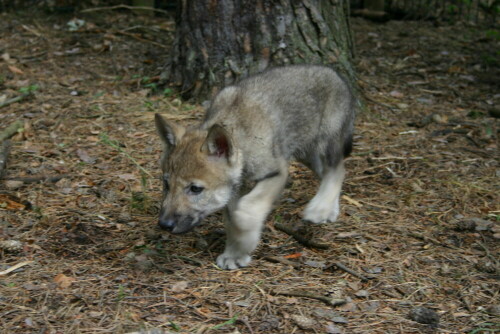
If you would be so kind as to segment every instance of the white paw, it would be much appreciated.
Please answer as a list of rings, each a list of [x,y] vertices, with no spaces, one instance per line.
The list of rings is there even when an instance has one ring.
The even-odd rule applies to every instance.
[[[329,203],[322,203],[313,199],[307,206],[304,211],[303,218],[308,221],[316,224],[320,224],[330,222],[334,222],[337,220],[339,213],[339,202],[337,201],[331,204]]]
[[[224,253],[218,256],[216,262],[218,267],[222,269],[228,270],[232,270],[247,266],[251,261],[251,259],[250,255],[244,255],[236,256],[230,253],[228,253],[224,252]]]

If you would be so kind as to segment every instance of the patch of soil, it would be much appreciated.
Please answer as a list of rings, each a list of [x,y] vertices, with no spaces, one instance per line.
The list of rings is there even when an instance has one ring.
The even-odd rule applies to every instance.
[[[259,247],[249,268],[224,272],[214,265],[215,257],[222,251],[224,240],[220,213],[212,216],[195,232],[181,237],[162,233],[156,226],[160,188],[158,162],[161,146],[154,131],[154,112],[188,123],[202,118],[203,107],[182,102],[169,89],[152,96],[172,38],[174,21],[163,17],[143,17],[121,12],[104,12],[78,16],[85,22],[72,21],[74,17],[0,14],[0,100],[27,94],[21,101],[0,108],[0,130],[19,119],[25,129],[13,138],[7,171],[0,189],[0,327],[2,333],[125,333],[151,330],[185,333],[488,333],[498,330],[499,218],[498,120],[488,115],[499,107],[498,42],[484,29],[460,25],[436,27],[424,22],[390,22],[380,25],[354,18],[359,79],[367,100],[367,109],[357,119],[354,154],[347,162],[341,220],[332,224],[311,226],[300,222],[301,212],[318,187],[313,174],[296,163],[290,168],[291,180],[276,210],[270,216]],[[307,248],[274,226],[277,222],[299,230],[300,234],[327,245],[327,249]],[[32,177],[58,177],[56,182],[27,182]],[[340,307],[328,304],[334,299],[346,300]],[[30,206],[11,204],[17,200]]]

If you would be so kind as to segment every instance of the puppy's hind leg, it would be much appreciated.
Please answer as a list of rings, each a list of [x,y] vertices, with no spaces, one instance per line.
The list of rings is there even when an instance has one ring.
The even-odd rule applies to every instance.
[[[333,222],[337,220],[340,210],[340,206],[339,202],[341,189],[343,181],[345,175],[344,162],[340,161],[336,167],[327,167],[325,168],[318,192],[308,204],[303,215],[304,219],[313,223],[318,223]]]

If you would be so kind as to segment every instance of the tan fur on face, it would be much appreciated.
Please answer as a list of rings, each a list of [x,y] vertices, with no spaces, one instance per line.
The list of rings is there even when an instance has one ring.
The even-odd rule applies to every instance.
[[[229,199],[231,194],[233,179],[229,177],[231,168],[225,159],[209,156],[206,150],[202,149],[207,137],[207,131],[194,130],[185,132],[183,136],[176,139],[176,144],[172,149],[168,156],[163,157],[162,162],[162,167],[163,173],[169,176],[169,192],[164,200],[164,205],[170,212],[174,212],[178,214],[188,214],[201,211],[205,214],[219,209],[225,205]],[[204,191],[199,195],[194,196],[189,194],[187,190],[192,184],[204,187]]]

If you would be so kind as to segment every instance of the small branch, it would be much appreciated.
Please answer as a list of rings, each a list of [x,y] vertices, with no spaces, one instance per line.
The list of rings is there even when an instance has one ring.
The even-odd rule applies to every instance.
[[[379,105],[388,109],[394,112],[395,112],[399,111],[395,108],[387,104],[380,102],[369,97],[365,95],[365,99],[375,104]]]
[[[112,10],[119,9],[140,10],[146,10],[158,12],[168,15],[171,15],[168,11],[151,7],[141,6],[131,6],[122,4],[120,5],[112,6],[98,7],[86,9],[80,11],[81,13],[85,13],[99,11]]]
[[[54,183],[64,178],[71,177],[74,175],[65,174],[61,174],[61,175],[50,176],[46,175],[27,177],[13,177],[5,178],[5,180],[20,181],[24,182],[25,183],[48,182]]]
[[[1,143],[0,150],[0,179],[2,179],[4,173],[6,168],[8,157],[10,150],[10,140],[6,140]]]
[[[19,120],[12,123],[0,133],[0,142],[2,142],[7,139],[8,139],[16,134],[20,128],[21,129],[23,126],[23,122]]]
[[[319,300],[328,305],[333,307],[341,305],[346,303],[346,299],[335,299],[324,296],[312,294],[307,292],[295,291],[280,292],[276,291],[271,291],[269,292],[273,295],[278,295],[294,297],[299,297]]]
[[[294,262],[283,258],[282,257],[272,256],[266,256],[262,259],[275,263],[280,263],[286,265],[291,266],[296,269],[300,269],[303,267],[298,263]]]
[[[171,255],[171,257],[181,260],[185,262],[189,262],[195,265],[199,266],[203,266],[203,263],[200,261],[186,256],[178,255]]]
[[[476,241],[476,245],[477,243],[485,252],[487,257],[494,263],[495,263],[496,267],[500,267],[500,264],[498,260],[494,257],[486,246],[479,241]]]
[[[21,262],[13,266],[12,266],[5,270],[0,272],[0,276],[3,276],[9,274],[9,273],[14,271],[22,267],[32,263],[34,261],[23,261],[25,262]]]
[[[274,226],[276,229],[281,231],[291,236],[298,242],[303,245],[307,247],[321,249],[328,249],[329,245],[328,244],[320,243],[305,237],[298,232],[293,230],[291,228],[279,223],[275,223]]]
[[[405,231],[407,232],[402,232],[409,236],[423,241],[429,243],[431,243],[435,245],[444,247],[456,250],[463,250],[459,248],[449,244],[442,242],[439,241],[433,238],[423,235],[423,234],[411,231]]]
[[[370,278],[363,275],[347,267],[343,264],[339,262],[335,262],[325,268],[325,270],[330,268],[334,266],[341,270],[342,270],[360,279],[364,282],[368,281],[371,277]]]
[[[168,48],[167,46],[157,42],[151,40],[145,39],[141,37],[136,34],[123,31],[115,31],[116,34],[119,34],[132,37],[133,38],[142,42],[146,42],[162,48]]]
[[[0,108],[7,106],[13,103],[18,102],[22,100],[31,95],[30,93],[26,93],[28,94],[23,94],[12,98],[7,100],[0,104]]]

